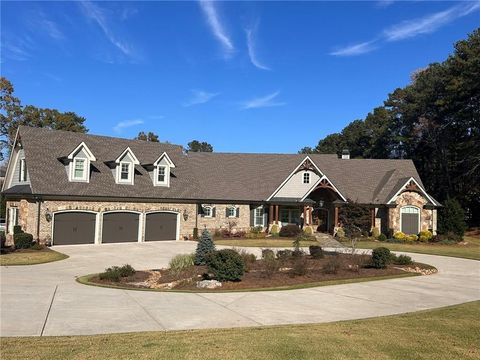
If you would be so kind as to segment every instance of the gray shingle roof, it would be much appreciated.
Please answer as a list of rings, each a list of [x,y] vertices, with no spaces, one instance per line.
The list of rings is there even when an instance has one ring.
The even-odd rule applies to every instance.
[[[242,201],[265,201],[305,158],[305,154],[256,154],[234,153],[197,153],[183,154],[181,146],[175,145],[84,134],[27,127],[21,127],[19,132],[25,152],[26,161],[31,181],[31,190],[33,194],[68,196],[126,197],[131,198]],[[363,203],[386,203],[401,181],[413,177],[423,186],[412,160],[340,159],[334,154],[310,154],[310,158],[346,198]],[[176,166],[172,171],[171,184],[170,188],[153,186],[151,178],[143,166],[136,166],[135,185],[116,184],[109,163],[117,158],[127,147],[131,148],[142,165],[153,164],[163,152],[167,152]],[[95,156],[97,161],[93,162],[90,183],[69,182],[63,159],[83,141]]]

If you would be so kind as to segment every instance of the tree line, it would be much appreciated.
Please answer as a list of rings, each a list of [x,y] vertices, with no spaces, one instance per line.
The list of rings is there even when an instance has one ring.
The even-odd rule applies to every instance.
[[[343,149],[348,149],[352,158],[373,158],[412,159],[428,192],[441,202],[456,198],[466,212],[467,221],[473,226],[480,226],[480,27],[469,35],[467,39],[455,43],[453,52],[444,62],[434,63],[413,73],[409,84],[390,93],[382,106],[375,108],[363,119],[354,120],[338,133],[331,134],[320,140],[316,147],[304,147],[299,153],[341,153]]]

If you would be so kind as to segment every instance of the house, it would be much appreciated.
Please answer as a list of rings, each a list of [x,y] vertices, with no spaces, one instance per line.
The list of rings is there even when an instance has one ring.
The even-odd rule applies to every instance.
[[[438,202],[427,193],[411,160],[349,159],[349,155],[310,154],[184,153],[181,146],[21,126],[18,130],[12,150],[2,191],[7,201],[7,229],[10,242],[15,224],[19,225],[36,239],[54,244],[89,244],[192,239],[195,229],[232,227],[243,230],[259,226],[268,231],[272,225],[298,224],[302,213],[306,226],[312,226],[314,230],[332,233],[339,224],[339,215],[347,202],[356,202],[370,206],[371,226],[379,228],[384,233],[401,230],[406,233],[415,234],[424,229],[436,230]]]

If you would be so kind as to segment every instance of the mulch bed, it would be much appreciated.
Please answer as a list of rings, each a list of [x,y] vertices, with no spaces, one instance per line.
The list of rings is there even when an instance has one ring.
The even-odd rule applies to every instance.
[[[323,258],[317,259],[305,256],[307,270],[305,275],[293,275],[294,259],[283,260],[280,270],[269,276],[265,270],[264,260],[258,260],[248,265],[248,270],[243,276],[241,281],[235,282],[223,282],[221,287],[210,291],[216,291],[286,287],[319,282],[361,278],[392,276],[406,274],[408,270],[413,273],[415,268],[422,270],[431,269],[428,265],[416,263],[407,266],[397,265],[390,265],[384,269],[376,269],[367,266],[370,256],[360,255],[337,254],[339,255],[327,255]],[[118,282],[101,280],[96,276],[90,278],[89,282],[98,284],[118,286],[130,288],[137,288],[173,290],[183,290],[200,291],[196,286],[196,282],[204,279],[208,271],[207,266],[194,266],[179,274],[175,274],[167,269],[160,269],[144,271],[138,271],[132,276],[123,278]],[[339,268],[335,274],[328,270],[332,262],[336,262]]]

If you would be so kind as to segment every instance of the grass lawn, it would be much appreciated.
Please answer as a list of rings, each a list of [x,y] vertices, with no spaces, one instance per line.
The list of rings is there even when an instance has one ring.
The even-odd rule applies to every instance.
[[[280,238],[271,239],[267,239],[222,239],[214,240],[216,245],[223,245],[241,247],[259,247],[263,248],[284,247],[293,247],[292,243],[295,238],[288,238],[284,239]],[[300,244],[301,247],[307,247],[311,245],[316,245],[318,242],[314,240],[310,241],[301,241]]]
[[[0,255],[0,265],[3,266],[26,265],[31,265],[45,263],[62,260],[69,257],[66,255],[47,248],[40,250],[32,250],[28,249],[22,250],[17,250],[11,253],[4,254]]]
[[[365,241],[357,242],[357,248],[364,249],[371,249],[382,246],[388,248],[393,251],[402,251],[415,253],[419,253],[457,257],[480,260],[480,236],[465,236],[463,240],[469,244],[465,245],[460,244],[446,245],[433,243],[429,244],[418,243],[412,244],[399,244],[374,241]],[[344,243],[348,246],[350,244]]]
[[[14,359],[200,359],[385,359],[480,359],[480,323],[477,318],[480,313],[480,301],[451,307],[408,314],[370,319],[323,324],[213,330],[179,331],[69,337],[1,338],[1,350],[3,360]]]

